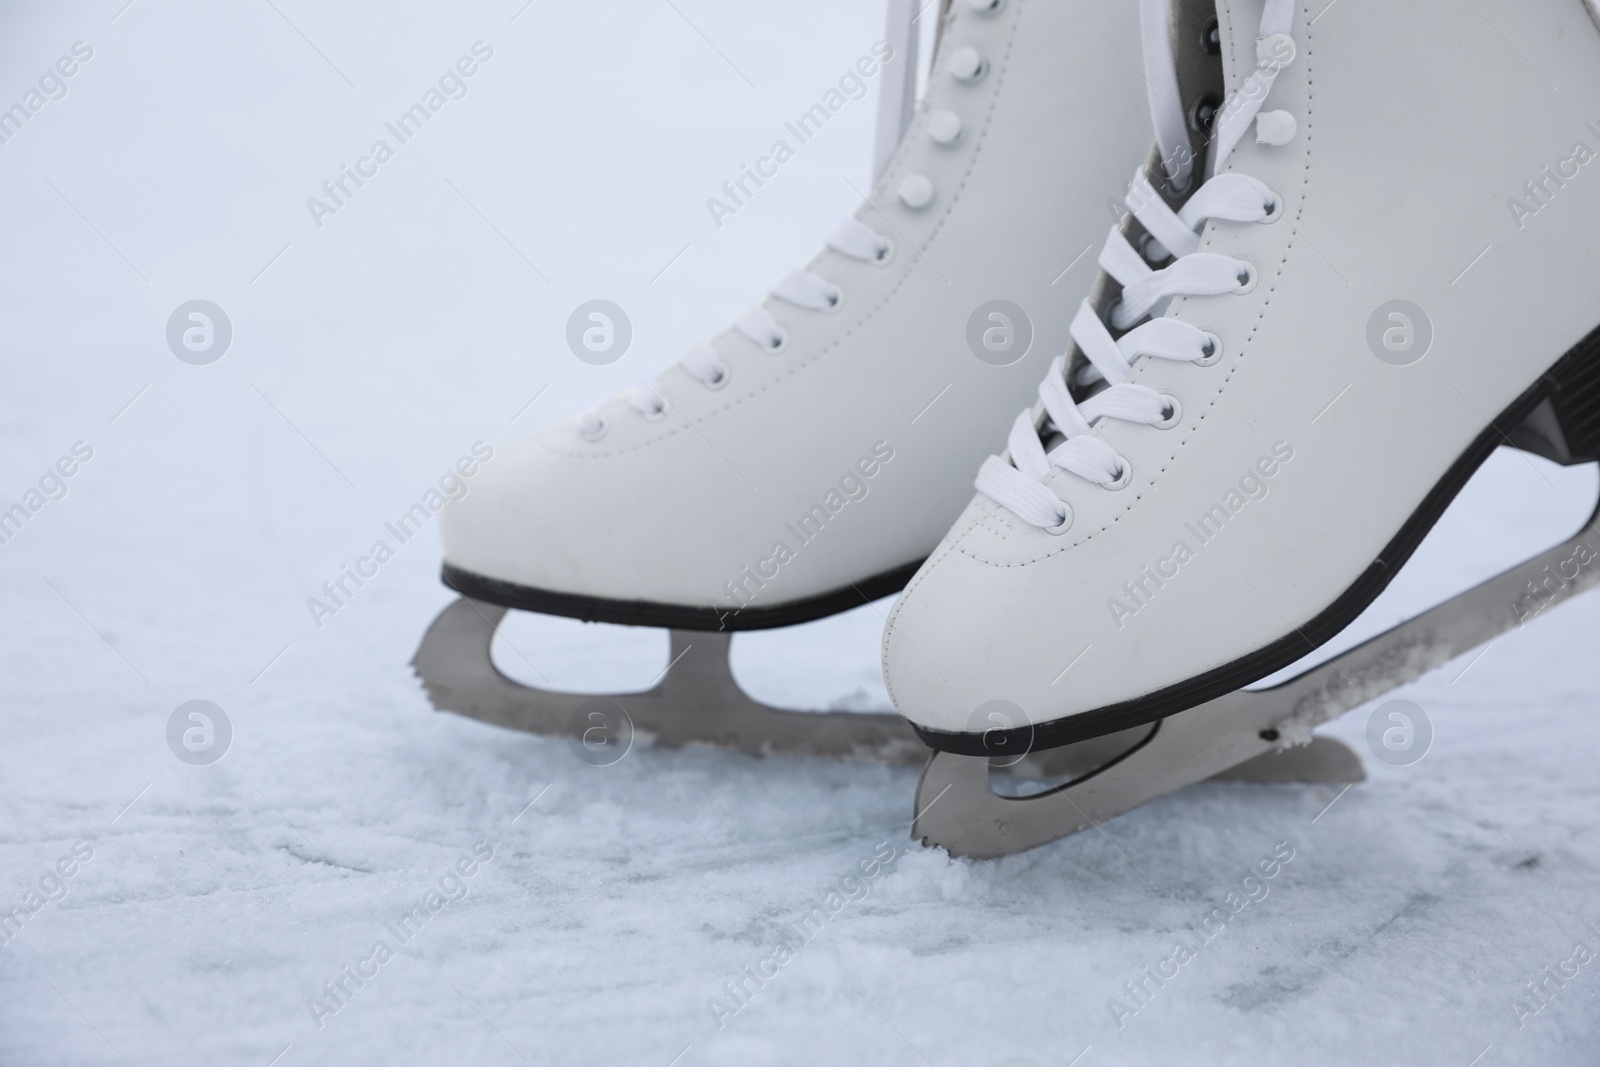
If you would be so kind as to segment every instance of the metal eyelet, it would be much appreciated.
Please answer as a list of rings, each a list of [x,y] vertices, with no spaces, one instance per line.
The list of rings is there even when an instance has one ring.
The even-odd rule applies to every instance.
[[[1180,401],[1174,396],[1170,394],[1162,394],[1162,398],[1167,405],[1165,413],[1161,421],[1152,424],[1156,429],[1166,430],[1174,428],[1181,422],[1183,411]]]
[[[1214,365],[1222,359],[1223,347],[1222,342],[1219,336],[1208,331],[1204,335],[1208,341],[1204,350],[1206,353],[1202,358],[1191,361],[1195,366],[1208,367]]]
[[[1208,138],[1212,136],[1217,115],[1222,103],[1214,94],[1207,93],[1198,98],[1191,107],[1188,116],[1189,125],[1194,132]]]
[[[1054,525],[1041,528],[1047,533],[1056,536],[1066,533],[1072,525],[1074,520],[1074,514],[1072,508],[1062,500],[1061,505],[1063,514],[1060,520]]]
[[[1270,193],[1272,200],[1264,206],[1268,214],[1257,222],[1261,224],[1270,224],[1276,222],[1282,217],[1284,210],[1283,198],[1274,191]]]
[[[1131,464],[1124,458],[1120,458],[1121,469],[1115,479],[1111,482],[1102,484],[1101,488],[1111,492],[1119,491],[1125,488],[1131,483],[1133,473]]]
[[[1255,266],[1247,261],[1239,260],[1241,267],[1238,287],[1233,291],[1237,294],[1242,295],[1252,292],[1256,287],[1259,275]]]
[[[669,406],[668,396],[652,383],[649,387],[654,402],[654,406],[646,410],[641,411],[635,408],[636,412],[647,421],[658,421],[663,418]]]

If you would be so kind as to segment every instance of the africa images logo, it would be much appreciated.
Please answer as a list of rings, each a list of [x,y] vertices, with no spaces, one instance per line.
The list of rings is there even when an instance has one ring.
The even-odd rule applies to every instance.
[[[863,455],[838,479],[837,488],[830,488],[821,499],[794,520],[783,524],[784,529],[795,541],[794,548],[783,538],[776,539],[768,556],[758,559],[754,566],[746,564],[736,576],[723,582],[723,601],[709,600],[709,607],[718,614],[719,628],[726,628],[728,617],[737,615],[756,600],[768,582],[777,579],[783,567],[797,558],[799,550],[821,535],[829,523],[841,513],[849,503],[865,500],[870,492],[870,483],[895,456],[894,448],[885,440],[873,444],[870,455]]]
[[[881,40],[871,46],[871,55],[863,55],[838,78],[836,88],[830,86],[821,100],[784,125],[786,131],[798,145],[804,145],[819,134],[827,122],[850,102],[864,99],[869,93],[868,79],[874,77],[895,55],[893,47]],[[795,158],[795,149],[786,138],[778,138],[770,147],[768,153],[756,159],[753,166],[741,164],[739,176],[722,184],[723,198],[713,196],[707,199],[706,206],[716,227],[721,230],[725,219],[738,213],[767,182],[778,176],[780,167]]]
[[[1264,500],[1270,492],[1269,482],[1294,458],[1294,449],[1287,441],[1279,441],[1272,446],[1271,455],[1264,455],[1229,488],[1220,501],[1212,505],[1193,521],[1185,523],[1185,530],[1195,541],[1192,547],[1187,538],[1180,538],[1173,545],[1169,554],[1142,568],[1138,575],[1122,582],[1121,595],[1107,598],[1107,607],[1118,631],[1126,625],[1126,621],[1148,606],[1165,585],[1179,576],[1182,568],[1196,558],[1200,549],[1218,537],[1228,523],[1242,512],[1249,503]]]
[[[494,48],[481,39],[472,44],[469,55],[462,55],[438,77],[436,84],[426,89],[418,102],[412,104],[384,127],[395,143],[380,137],[371,144],[367,154],[357,158],[354,167],[341,163],[339,175],[321,184],[322,197],[312,196],[307,199],[306,206],[316,229],[324,228],[324,218],[336,215],[372,179],[379,175],[380,167],[396,157],[398,147],[406,144],[422,131],[425,124],[449,102],[463,99],[469,92],[468,82],[494,55]]]

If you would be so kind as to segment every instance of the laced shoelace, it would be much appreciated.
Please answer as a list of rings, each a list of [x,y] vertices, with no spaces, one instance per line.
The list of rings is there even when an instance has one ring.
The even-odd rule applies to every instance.
[[[826,313],[837,310],[843,303],[842,289],[814,272],[798,268],[785,275],[768,293],[772,297],[804,309]],[[834,252],[865,262],[883,262],[893,249],[889,240],[858,219],[848,218],[827,238],[826,246]],[[759,304],[736,318],[732,328],[769,354],[781,351],[787,343],[787,334],[774,315]],[[732,375],[728,364],[708,342],[695,346],[679,362],[679,366],[691,377],[709,389],[721,389]],[[654,382],[628,388],[621,395],[636,412],[648,419],[661,419],[668,407],[668,398]],[[603,414],[594,408],[578,415],[578,430],[586,439],[597,440],[607,429]]]
[[[875,183],[886,170],[913,118],[918,67],[917,20],[923,6],[916,0],[888,0],[886,38],[896,58],[885,65],[875,132],[873,175]],[[826,313],[838,309],[844,297],[840,288],[810,270],[794,270],[778,282],[768,295],[804,309]],[[888,239],[854,217],[841,224],[828,239],[826,246],[837,253],[865,262],[885,262],[893,249]],[[712,390],[726,386],[732,372],[727,363],[709,343],[700,343],[683,356],[678,365],[693,379]],[[758,305],[739,317],[732,328],[771,354],[783,350],[787,340],[786,332],[767,308]],[[639,414],[648,419],[660,419],[670,403],[658,385],[652,382],[626,388],[622,398]],[[609,429],[603,413],[597,407],[577,415],[578,432],[588,441],[596,441]],[[1001,0],[968,0],[975,11],[996,11]]]
[[[1293,60],[1292,0],[1267,0],[1257,44],[1258,66],[1217,113],[1210,176],[1176,212],[1162,199],[1142,166],[1136,173],[1124,202],[1149,236],[1142,253],[1113,225],[1098,263],[1121,287],[1120,296],[1107,308],[1105,321],[1085,299],[1069,333],[1088,362],[1077,377],[1080,388],[1105,383],[1083,401],[1075,400],[1069,391],[1065,356],[1056,357],[1039,389],[1044,422],[1031,409],[1020,414],[1010,429],[1007,458],[989,456],[978,473],[975,489],[1030,524],[1053,533],[1064,533],[1073,522],[1072,508],[1045,484],[1057,467],[1108,490],[1122,489],[1131,479],[1131,467],[1093,428],[1104,418],[1167,429],[1178,424],[1182,410],[1177,398],[1132,381],[1135,361],[1157,358],[1209,365],[1221,359],[1221,340],[1197,326],[1161,315],[1173,296],[1205,296],[1248,292],[1256,286],[1256,268],[1246,260],[1197,250],[1205,221],[1270,222],[1282,215],[1282,200],[1260,179],[1221,170],[1251,123],[1257,119],[1278,71]],[[1142,0],[1141,17],[1147,68],[1161,73],[1151,78],[1151,105],[1164,171],[1174,189],[1189,187],[1193,163],[1169,36],[1169,0]],[[1284,143],[1279,131],[1293,122],[1285,113],[1273,112],[1257,134],[1262,143]],[[1173,262],[1159,271],[1150,265],[1170,258]]]

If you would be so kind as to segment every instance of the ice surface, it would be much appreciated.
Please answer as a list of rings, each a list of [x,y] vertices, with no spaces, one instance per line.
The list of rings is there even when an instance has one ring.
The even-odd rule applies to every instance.
[[[0,1064],[939,1064],[1425,1064],[1594,1063],[1600,960],[1518,1025],[1512,1002],[1583,943],[1596,949],[1596,650],[1600,597],[1563,607],[1408,689],[1438,732],[1427,758],[1349,789],[1200,785],[1067,841],[996,863],[954,862],[907,840],[915,771],[639,748],[610,769],[584,767],[565,746],[431,711],[406,666],[421,631],[444,604],[433,528],[407,544],[320,630],[304,606],[479,439],[500,441],[639,379],[752,301],[850,209],[866,179],[871,102],[852,106],[719,231],[703,203],[876,38],[881,5],[840,0],[313,5],[309,2],[8,4],[0,15],[0,103],[10,104],[79,39],[95,54],[0,152],[7,235],[0,252],[0,503],[10,504],[81,439],[94,456],[0,553],[0,701],[7,729],[0,755],[0,908],[24,907],[30,888],[64,885],[0,949]],[[763,697],[808,706],[880,704],[873,610],[805,633],[737,641],[740,677]],[[480,38],[495,52],[456,99],[319,230],[304,203]],[[1561,524],[1563,502],[1506,507],[1491,493],[1418,568],[1416,596],[1444,591],[1453,562],[1526,542],[1523,520]],[[628,307],[638,334],[630,356],[607,369],[581,366],[559,347],[570,308],[599,295]],[[224,306],[236,332],[229,354],[209,368],[180,364],[163,339],[172,309],[198,297]],[[168,716],[192,698],[224,707],[235,737],[220,763],[188,767],[167,748]],[[1283,841],[1295,856],[1209,944],[1190,933]],[[557,639],[537,647],[577,687],[637,670],[628,647],[564,653]],[[794,955],[721,1026],[708,1004],[783,940]],[[320,1025],[309,1004],[383,940],[395,954]],[[1538,499],[1540,467],[1509,456],[1491,474]],[[1159,991],[1147,979],[1180,937],[1199,950]],[[1154,995],[1119,1027],[1110,1002],[1141,980]],[[445,878],[482,841],[494,852],[468,879]],[[59,883],[50,875],[79,841],[93,856]],[[419,905],[427,919],[403,945],[389,925]],[[1331,728],[1360,747],[1368,708]],[[441,882],[466,896],[435,914],[426,903]]]

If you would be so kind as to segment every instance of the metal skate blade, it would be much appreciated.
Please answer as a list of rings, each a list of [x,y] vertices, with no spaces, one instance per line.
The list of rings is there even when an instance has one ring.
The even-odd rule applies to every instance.
[[[926,765],[918,785],[912,837],[962,857],[993,858],[1036,847],[1095,825],[1173,791],[1210,778],[1252,781],[1357,781],[1364,777],[1359,756],[1342,743],[1323,737],[1300,749],[1284,749],[1280,739],[1307,736],[1311,729],[1387,693],[1468,652],[1600,582],[1600,507],[1574,537],[1287,681],[1268,689],[1235,691],[1144,728],[1146,735],[1100,766],[1054,788],[1021,798],[994,793],[987,759],[936,752]]]
[[[508,611],[503,607],[461,597],[441,612],[425,634],[411,663],[434,707],[499,726],[542,735],[581,738],[592,728],[586,712],[602,701],[623,711],[633,732],[670,747],[701,743],[757,756],[778,754],[864,760],[911,765],[926,759],[926,748],[899,714],[799,712],[775,708],[753,699],[738,686],[729,668],[730,633],[672,631],[669,666],[650,690],[625,694],[564,693],[527,686],[510,679],[494,665],[490,651],[495,632]]]
[[[1588,519],[1600,477],[1596,464],[1562,466],[1509,447],[1500,447],[1488,457],[1446,509],[1384,591],[1334,637],[1301,659],[1245,687],[1261,691],[1293,678],[1479,582],[1498,576],[1509,564],[1531,556],[1568,537]]]

